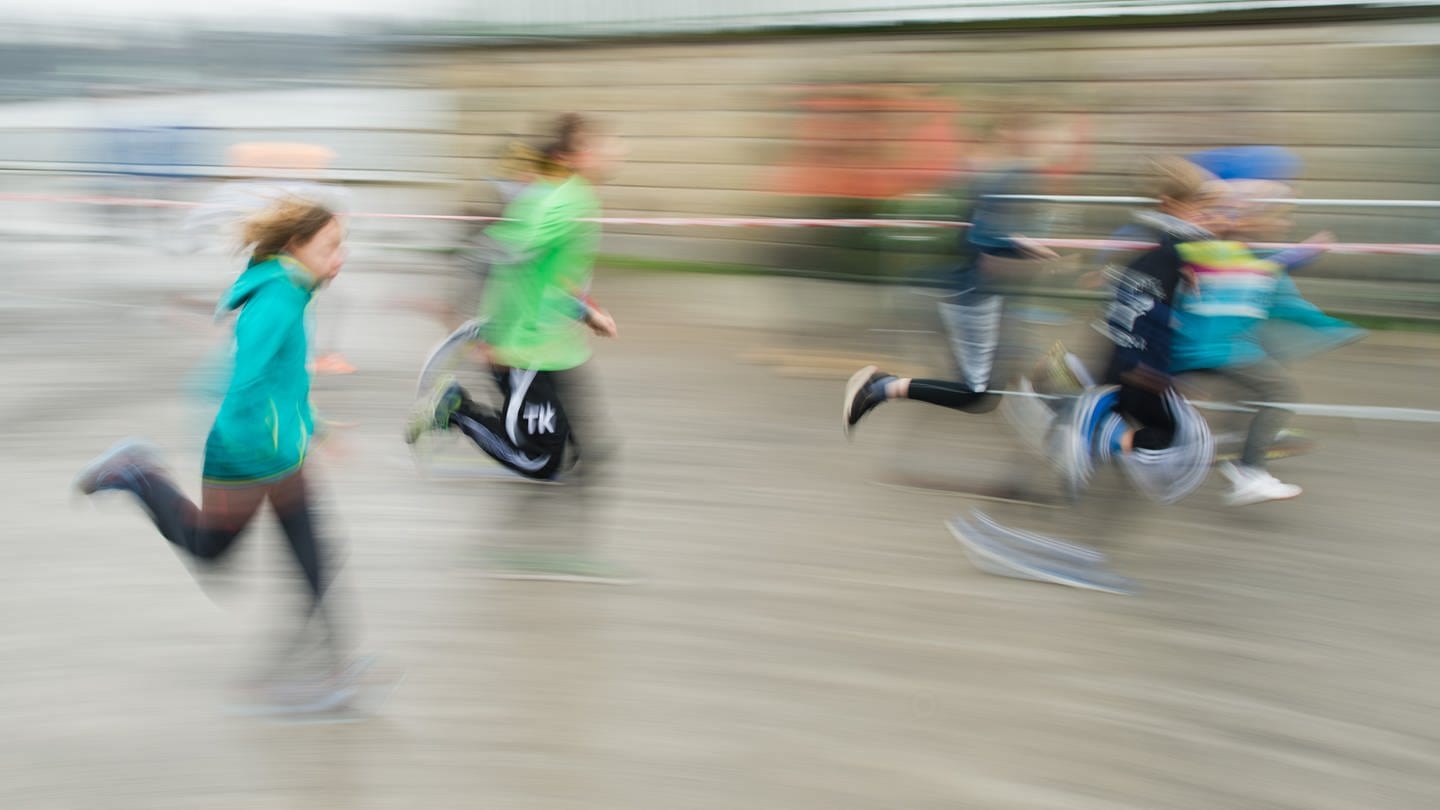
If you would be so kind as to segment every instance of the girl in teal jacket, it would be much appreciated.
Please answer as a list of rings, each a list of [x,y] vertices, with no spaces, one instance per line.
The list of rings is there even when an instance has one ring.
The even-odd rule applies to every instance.
[[[1299,396],[1292,378],[1279,361],[1301,357],[1360,339],[1365,331],[1326,315],[1303,298],[1289,273],[1293,267],[1318,255],[1322,248],[1307,244],[1261,259],[1243,242],[1217,240],[1184,244],[1179,248],[1189,282],[1178,296],[1173,315],[1172,373],[1217,374],[1239,388],[1248,400],[1262,404],[1251,419],[1238,464],[1225,463],[1219,468],[1235,487],[1225,497],[1228,504],[1243,505],[1296,497],[1303,492],[1299,486],[1279,481],[1266,470],[1266,455],[1288,419],[1289,412],[1269,404],[1293,401]]]
[[[305,312],[318,282],[312,272],[293,256],[284,253],[267,257],[257,255],[220,302],[221,312],[238,311],[235,328],[234,364],[227,390],[206,443],[204,479],[222,485],[261,483],[281,479],[299,470],[304,460],[314,426],[309,401],[310,378],[307,369]]]
[[[249,265],[221,301],[221,311],[238,311],[234,332],[233,372],[206,444],[201,505],[189,501],[160,465],[151,446],[140,440],[124,440],[91,463],[77,478],[76,487],[85,495],[105,490],[129,491],[140,500],[165,539],[197,560],[215,562],[223,558],[266,501],[272,505],[312,594],[310,614],[319,614],[327,579],[321,546],[315,534],[303,468],[315,424],[309,402],[310,382],[305,314],[314,293],[337,275],[345,259],[341,223],[323,205],[287,199],[257,215],[247,223],[243,238],[252,251]],[[348,699],[342,692],[329,688],[308,698],[322,702]],[[338,650],[332,623],[324,625],[331,656]]]

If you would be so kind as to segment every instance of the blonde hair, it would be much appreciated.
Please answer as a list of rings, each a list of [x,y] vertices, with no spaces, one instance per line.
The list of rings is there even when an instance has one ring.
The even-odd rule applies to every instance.
[[[282,252],[293,243],[306,244],[336,217],[330,209],[319,203],[290,196],[280,200],[253,215],[243,223],[241,234],[241,249],[251,248],[252,258],[263,260],[272,255]]]
[[[513,180],[528,179],[532,176],[541,172],[541,165],[542,157],[539,150],[521,141],[513,141],[508,146],[505,153],[499,161],[498,172],[502,177]]]
[[[1194,202],[1214,195],[1217,187],[1214,175],[1194,163],[1179,157],[1169,156],[1150,160],[1146,189],[1149,196],[1185,203]]]

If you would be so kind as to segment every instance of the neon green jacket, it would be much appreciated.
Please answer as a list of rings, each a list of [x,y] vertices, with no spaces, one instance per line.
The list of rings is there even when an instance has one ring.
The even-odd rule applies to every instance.
[[[226,484],[259,483],[276,480],[297,471],[306,457],[315,424],[309,401],[310,384],[305,313],[316,285],[312,274],[296,260],[282,254],[249,266],[221,300],[220,311],[239,310],[234,332],[233,371],[220,409],[207,439],[203,474],[206,482]]]
[[[587,307],[586,300],[599,233],[599,224],[579,220],[599,216],[599,201],[591,185],[577,175],[559,182],[536,182],[507,208],[504,220],[489,231],[517,259],[496,269],[487,287],[483,314],[488,317],[485,339],[491,345],[496,361],[507,366],[545,371],[571,369],[585,362],[591,355],[583,322]]]

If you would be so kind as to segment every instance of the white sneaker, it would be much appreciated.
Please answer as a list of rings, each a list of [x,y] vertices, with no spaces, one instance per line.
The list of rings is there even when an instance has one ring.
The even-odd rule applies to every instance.
[[[1253,471],[1249,468],[1241,467],[1230,461],[1226,461],[1217,465],[1217,470],[1233,485],[1238,485],[1253,476]]]
[[[1250,505],[1270,501],[1291,499],[1298,496],[1304,491],[1297,485],[1283,483],[1264,470],[1260,469],[1227,463],[1220,466],[1220,471],[1233,483],[1233,489],[1225,497],[1225,503],[1230,506]]]

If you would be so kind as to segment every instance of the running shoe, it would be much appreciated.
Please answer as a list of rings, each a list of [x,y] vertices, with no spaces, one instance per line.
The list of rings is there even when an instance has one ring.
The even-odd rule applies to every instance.
[[[842,416],[845,433],[849,436],[854,426],[869,412],[886,400],[885,385],[896,377],[880,372],[874,364],[861,369],[851,376],[847,383],[844,395]]]
[[[119,442],[86,465],[75,478],[74,485],[79,494],[89,495],[106,490],[133,489],[136,478],[146,472],[160,468],[159,455],[154,445],[143,439],[129,438]]]
[[[341,711],[359,694],[358,676],[352,678],[343,671],[321,675],[311,675],[270,681],[244,688],[231,707],[232,712],[239,715],[264,716],[281,716],[323,714]]]
[[[432,431],[442,431],[448,429],[452,417],[460,408],[464,401],[464,391],[453,375],[441,378],[428,395],[415,405],[406,426],[405,435],[405,443],[413,445],[424,433]]]
[[[1220,471],[1232,484],[1232,490],[1223,497],[1228,506],[1238,506],[1251,505],[1270,501],[1294,499],[1304,492],[1299,486],[1282,482],[1263,469],[1234,464],[1227,462],[1219,466]]]
[[[1076,396],[1094,384],[1081,362],[1074,355],[1069,353],[1062,342],[1056,341],[1036,365],[1032,372],[1035,389],[1043,394]]]

